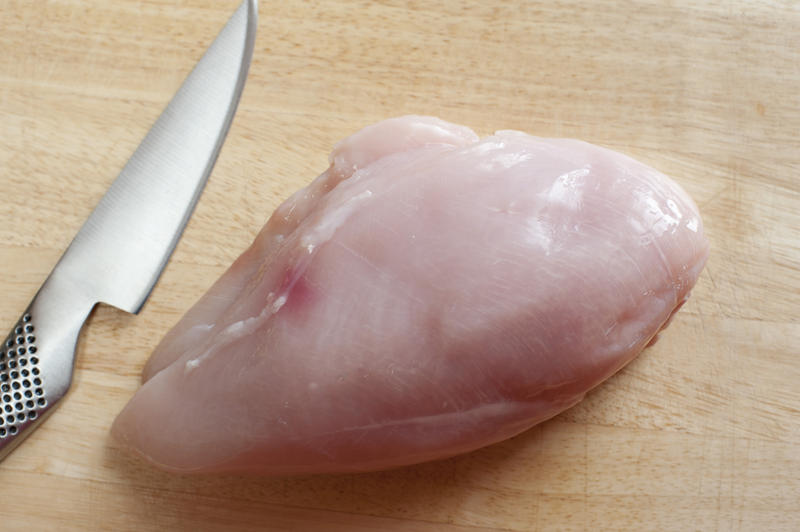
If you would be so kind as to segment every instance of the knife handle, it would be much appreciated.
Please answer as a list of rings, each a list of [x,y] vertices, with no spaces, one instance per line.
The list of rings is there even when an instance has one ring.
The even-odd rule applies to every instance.
[[[0,346],[0,462],[38,426],[44,421],[68,390],[72,379],[76,345],[82,326],[94,304],[78,294],[74,287],[58,281],[52,275],[41,288],[17,323]]]

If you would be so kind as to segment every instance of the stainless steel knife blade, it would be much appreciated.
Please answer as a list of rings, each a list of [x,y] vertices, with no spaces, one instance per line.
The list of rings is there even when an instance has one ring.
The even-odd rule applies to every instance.
[[[65,394],[71,383],[76,343],[84,322],[94,306],[101,301],[129,312],[138,313],[158,279],[178,241],[211,172],[234,116],[247,75],[254,45],[257,22],[257,0],[244,0],[184,82],[82,227],[0,348],[0,461],[44,420]]]

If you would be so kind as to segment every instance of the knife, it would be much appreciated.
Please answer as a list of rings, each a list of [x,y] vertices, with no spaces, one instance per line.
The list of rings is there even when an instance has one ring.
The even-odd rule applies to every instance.
[[[86,318],[97,303],[105,303],[134,314],[139,312],[165,266],[177,243],[211,172],[231,123],[244,86],[253,51],[257,22],[257,0],[244,0],[189,75],[75,237],[0,348],[0,461],[4,458],[50,414],[67,392],[72,379],[77,340]]]

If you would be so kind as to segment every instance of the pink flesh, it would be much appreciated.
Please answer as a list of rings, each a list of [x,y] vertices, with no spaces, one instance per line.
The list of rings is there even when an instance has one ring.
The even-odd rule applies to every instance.
[[[389,119],[359,132],[335,146],[330,169],[279,207],[251,246],[163,340],[144,369],[145,383],[115,421],[113,431],[120,440],[163,469],[190,472],[228,471],[279,474],[374,470],[442,458],[504,440],[566,409],[637,355],[686,299],[706,261],[708,246],[696,206],[679,186],[660,173],[621,154],[575,140],[535,138],[518,132],[500,132],[481,141],[471,130],[428,117]]]

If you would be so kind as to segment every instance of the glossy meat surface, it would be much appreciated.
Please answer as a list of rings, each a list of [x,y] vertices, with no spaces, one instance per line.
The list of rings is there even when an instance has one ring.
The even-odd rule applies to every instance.
[[[144,384],[116,420],[113,430],[118,439],[163,469],[191,472],[235,471],[281,474],[375,470],[446,457],[506,439],[566,409],[638,354],[687,298],[709,252],[696,206],[679,186],[664,175],[621,154],[575,140],[538,138],[506,130],[481,140],[471,130],[432,118],[415,116],[386,120],[356,133],[334,147],[330,169],[279,207],[251,246],[161,342],[145,368]]]

